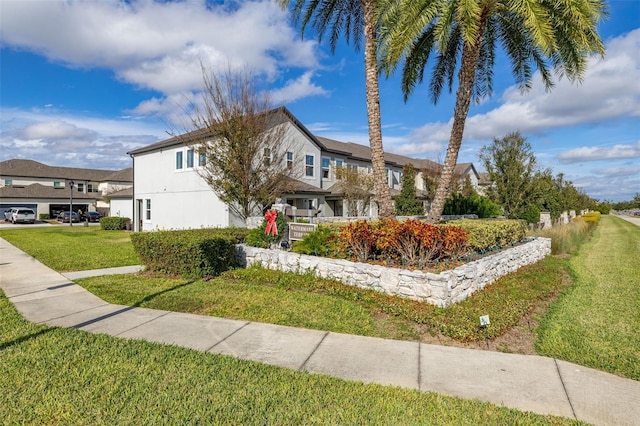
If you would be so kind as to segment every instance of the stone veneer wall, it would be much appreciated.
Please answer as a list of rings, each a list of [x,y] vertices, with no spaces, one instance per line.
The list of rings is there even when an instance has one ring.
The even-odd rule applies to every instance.
[[[551,238],[538,238],[531,241],[463,265],[453,270],[445,271],[438,274],[426,272],[406,270],[338,259],[334,259],[298,254],[281,250],[261,249],[238,244],[236,251],[238,262],[244,267],[260,263],[264,268],[301,273],[311,272],[321,277],[336,279],[348,285],[374,290],[391,295],[395,295],[444,307],[452,305],[465,299],[478,290],[525,265],[536,263],[551,253]]]

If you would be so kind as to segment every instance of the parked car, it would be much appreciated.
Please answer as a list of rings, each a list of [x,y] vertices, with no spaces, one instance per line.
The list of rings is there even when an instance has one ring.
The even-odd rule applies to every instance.
[[[63,211],[58,214],[57,219],[57,220],[62,222],[63,223],[69,223],[69,222],[70,216],[72,221],[76,223],[80,221],[80,219],[79,215],[75,212]]]
[[[81,218],[82,221],[96,222],[100,222],[101,215],[99,212],[91,211],[90,212],[86,212],[82,213]]]
[[[36,215],[34,210],[26,208],[17,208],[11,209],[10,216],[10,220],[13,224],[20,223],[27,223],[34,224],[36,219]]]
[[[4,210],[3,214],[4,216],[4,220],[7,221],[11,221],[11,215],[13,210],[16,210],[20,208],[18,207],[11,207],[11,208]]]

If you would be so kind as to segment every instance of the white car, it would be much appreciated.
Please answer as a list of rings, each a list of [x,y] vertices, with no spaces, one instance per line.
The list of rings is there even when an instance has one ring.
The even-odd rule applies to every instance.
[[[13,224],[20,223],[29,223],[34,224],[36,217],[34,210],[26,208],[12,208],[10,214],[10,220]]]

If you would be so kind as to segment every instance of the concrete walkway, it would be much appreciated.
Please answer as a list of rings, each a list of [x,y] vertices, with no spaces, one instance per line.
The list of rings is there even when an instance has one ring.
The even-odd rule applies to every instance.
[[[474,398],[525,411],[562,416],[601,425],[640,425],[640,382],[551,358],[484,351],[358,336],[196,315],[109,304],[70,281],[81,276],[101,274],[105,271],[61,274],[50,269],[0,238],[0,287],[17,309],[27,320],[52,326],[70,327],[89,332],[177,345],[215,354],[222,354],[297,370],[329,375],[349,380],[392,385],[468,398]],[[137,268],[109,269],[108,273],[129,272]]]

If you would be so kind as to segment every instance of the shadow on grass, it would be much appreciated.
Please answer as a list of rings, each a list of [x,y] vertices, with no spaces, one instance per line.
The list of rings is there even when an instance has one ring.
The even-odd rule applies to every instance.
[[[39,337],[54,330],[53,328],[47,328],[37,332],[27,335],[22,336],[10,341],[0,344],[0,351],[8,348],[25,342]]]
[[[180,288],[185,287],[192,284],[197,281],[193,280],[188,282],[177,285],[147,296],[132,305],[132,307],[141,307],[143,304],[151,301],[157,297],[169,292],[176,290]]]

